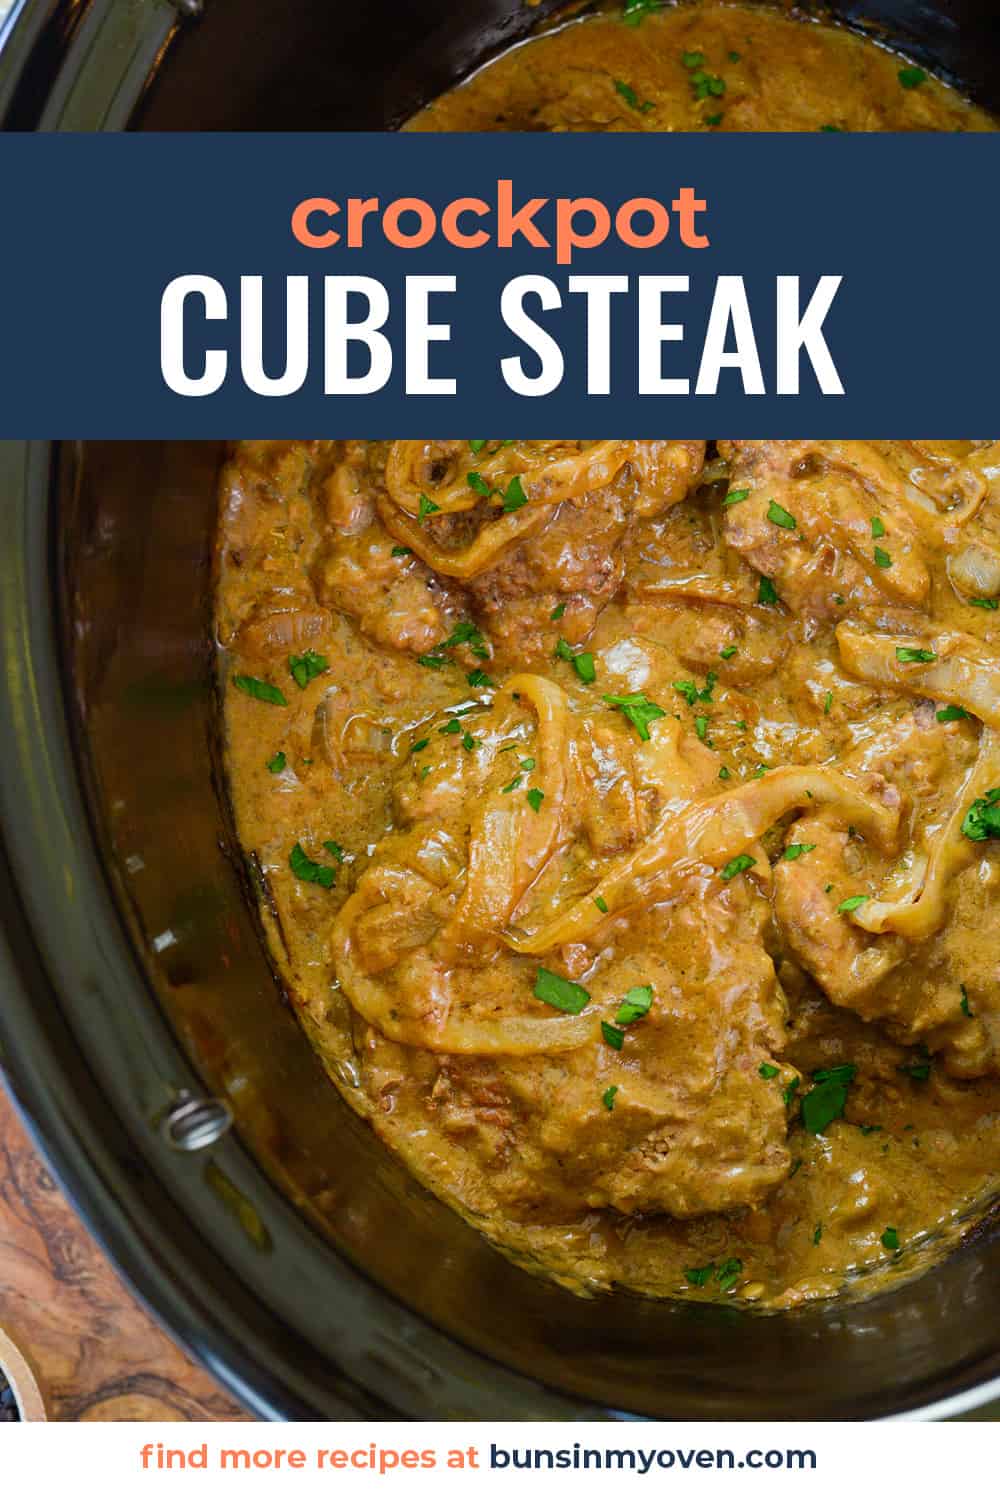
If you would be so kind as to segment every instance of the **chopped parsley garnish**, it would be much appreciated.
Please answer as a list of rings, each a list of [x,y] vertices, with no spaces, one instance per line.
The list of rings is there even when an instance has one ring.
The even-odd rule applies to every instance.
[[[480,742],[476,740],[467,730],[463,735],[462,740],[463,747],[467,752],[471,752]]]
[[[528,803],[536,813],[539,812],[541,804],[544,798],[544,793],[541,789],[533,788],[527,791],[526,796]]]
[[[860,908],[869,898],[867,894],[857,894],[846,898],[838,905],[837,911],[843,913],[850,913]]]
[[[822,1069],[812,1073],[813,1087],[801,1098],[801,1114],[804,1128],[813,1135],[821,1134],[832,1121],[842,1116],[846,1102],[848,1089],[856,1074],[855,1064],[842,1064],[829,1069]]]
[[[502,508],[505,513],[511,513],[525,506],[528,502],[528,498],[523,489],[522,482],[520,476],[515,475],[509,482],[506,490],[502,492]]]
[[[724,507],[728,507],[745,501],[750,495],[750,488],[743,488],[729,491],[722,502]]]
[[[234,686],[249,696],[258,700],[281,706],[287,706],[287,700],[281,689],[270,683],[254,677],[241,674],[235,674],[232,679]]]
[[[566,608],[566,602],[564,601],[555,606],[550,615],[550,620],[554,622],[559,621],[564,615]]]
[[[892,567],[892,559],[889,553],[879,547],[875,547],[873,553],[875,563],[879,568],[886,569]]]
[[[820,1221],[815,1227],[812,1238],[812,1242],[814,1246],[819,1245],[823,1232],[823,1225]]]
[[[287,758],[284,752],[279,750],[266,764],[267,770],[272,774],[277,774],[283,771],[287,764]]]
[[[726,780],[730,779],[731,773],[729,769],[724,765],[720,767],[719,774],[719,779]]]
[[[783,507],[779,503],[772,499],[769,504],[767,514],[767,519],[781,528],[791,530],[796,528],[797,524],[796,519]]]
[[[737,51],[729,51],[728,56],[729,61],[733,63],[738,63],[741,59],[741,54]]]
[[[601,1028],[602,1037],[607,1044],[617,1051],[622,1051],[626,1033],[606,1021],[601,1021]]]
[[[705,715],[700,715],[695,718],[695,729],[697,735],[700,740],[705,741],[707,737],[707,732],[709,720]]]
[[[406,546],[394,546],[391,550],[391,556],[394,558],[404,557],[412,555],[412,549]]]
[[[963,982],[960,986],[960,1009],[967,1018],[971,1018],[975,1015],[971,1008],[967,991],[965,984]]]
[[[719,656],[724,660],[729,660],[736,654],[738,648],[734,645],[729,645],[719,650]]]
[[[646,741],[650,740],[649,724],[665,715],[665,711],[657,705],[649,701],[644,694],[639,692],[622,695],[603,695],[604,701],[613,707],[620,710],[636,730],[641,740]]]
[[[288,663],[290,672],[300,689],[305,689],[309,683],[329,668],[328,658],[310,650],[299,656],[289,656]]]
[[[345,857],[345,853],[342,847],[334,840],[324,840],[323,847],[331,854],[338,864],[343,864]]]
[[[633,87],[623,80],[613,79],[615,90],[631,109],[641,113],[645,113],[654,108],[654,102],[650,100],[640,101]]]
[[[663,0],[625,0],[622,17],[625,24],[638,27],[645,15],[661,8]]]
[[[447,658],[442,655],[435,653],[419,654],[417,658],[418,663],[426,668],[434,670],[438,670],[449,664]]]
[[[896,659],[902,663],[930,663],[937,659],[936,653],[930,649],[896,646]]]
[[[842,128],[834,124],[824,124],[817,128],[822,133],[844,133]]]
[[[714,1262],[701,1267],[685,1268],[684,1274],[688,1282],[695,1287],[703,1287],[708,1283],[715,1269]]]
[[[760,763],[754,771],[750,774],[749,779],[761,779],[769,768],[765,763]]]
[[[759,1076],[766,1080],[771,1080],[779,1075],[780,1070],[777,1066],[767,1063],[761,1063],[758,1069]]]
[[[540,1000],[558,1010],[575,1015],[581,1013],[592,997],[585,988],[540,966],[537,971],[533,994]]]
[[[966,719],[971,717],[965,709],[957,705],[948,705],[944,708],[936,711],[936,720],[943,723]]]
[[[473,454],[476,455],[485,447],[488,440],[469,440],[468,446]]]
[[[533,757],[527,757],[520,760],[519,764],[522,770],[529,771],[533,770],[535,768],[536,762]]]
[[[975,799],[968,810],[962,824],[961,831],[969,839],[977,842],[1000,837],[1000,786],[986,792],[984,797]]]
[[[672,685],[675,690],[684,697],[689,706],[693,707],[698,698],[698,690],[696,684],[693,680],[680,680],[674,682]]]
[[[881,518],[876,516],[871,518],[871,534],[873,539],[879,539],[885,536],[886,532],[886,528]]]
[[[995,611],[1000,607],[1000,601],[994,598],[977,597],[979,598],[971,598],[968,602],[971,606],[983,609]]]
[[[763,605],[774,605],[779,603],[779,596],[771,579],[761,574],[759,582],[757,602]]]
[[[694,69],[702,67],[705,61],[705,55],[700,51],[684,51],[681,58],[683,66],[688,69]]]
[[[801,1078],[796,1075],[783,1090],[782,1098],[786,1108],[791,1106],[801,1085]]]
[[[517,773],[512,780],[505,786],[501,790],[502,794],[507,794],[511,793],[519,788],[523,781],[523,776]]]
[[[911,90],[917,88],[926,81],[928,75],[923,68],[913,65],[909,65],[900,69],[897,75],[899,83],[904,89]]]
[[[810,843],[793,843],[786,846],[783,852],[782,858],[788,861],[792,861],[796,860],[805,854],[814,850],[817,845]]]
[[[469,672],[466,679],[469,686],[476,687],[488,687],[493,686],[493,681],[486,672],[478,668]]]
[[[422,738],[413,744],[410,748],[410,754],[416,753],[426,748],[430,742],[428,738]]]
[[[314,861],[306,855],[301,843],[296,843],[289,856],[289,864],[293,874],[303,882],[316,884],[328,890],[335,884],[336,872],[333,867]]]
[[[451,734],[458,735],[461,731],[461,726],[460,721],[457,717],[453,717],[444,725],[438,728],[438,733],[443,734]]]
[[[562,659],[571,663],[580,679],[586,683],[593,683],[596,677],[593,653],[584,651],[576,652],[564,638],[560,638],[557,643],[556,650],[556,655]]]
[[[742,1261],[737,1258],[729,1258],[717,1269],[716,1278],[720,1290],[724,1292],[734,1288],[743,1270]]]
[[[720,126],[724,118],[723,113],[719,112],[711,115],[704,116],[704,123],[711,127],[715,127]]]
[[[478,471],[469,471],[466,477],[468,486],[473,489],[475,493],[485,498],[490,496],[493,493],[491,487]]]
[[[727,882],[739,874],[749,869],[756,864],[756,858],[745,853],[735,857],[722,867],[718,872],[720,880]]]
[[[439,651],[448,650],[467,643],[476,654],[480,650],[485,651],[485,642],[480,630],[472,621],[460,621],[453,629],[451,635],[435,649]]]
[[[594,903],[598,910],[603,914],[607,914],[609,909],[607,904],[603,897],[599,896],[594,898]]]
[[[640,985],[628,990],[616,1013],[615,1020],[618,1026],[626,1026],[643,1017],[649,1012],[653,998],[653,989],[651,985]]]
[[[440,507],[431,501],[425,494],[421,493],[419,497],[418,516],[418,523],[422,524],[426,517],[432,514],[439,512]]]
[[[604,1108],[610,1112],[614,1109],[615,1098],[619,1090],[619,1085],[610,1085],[602,1096],[602,1101]]]
[[[897,1251],[900,1246],[899,1235],[896,1227],[888,1226],[881,1235],[881,1243],[883,1247],[890,1251]]]
[[[930,1058],[925,1054],[916,1061],[900,1066],[899,1070],[915,1081],[924,1082],[929,1079],[931,1068]]]
[[[828,690],[824,698],[824,706],[823,711],[825,715],[829,715],[833,701],[833,692]]]

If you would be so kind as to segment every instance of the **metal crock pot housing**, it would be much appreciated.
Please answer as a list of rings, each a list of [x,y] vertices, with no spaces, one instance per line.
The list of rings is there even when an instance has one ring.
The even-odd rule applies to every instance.
[[[570,1418],[845,1418],[953,1414],[1000,1391],[1000,1235],[987,1223],[930,1273],[867,1302],[814,1306],[775,1317],[619,1295],[582,1300],[515,1267],[415,1183],[329,1086],[270,969],[222,791],[210,613],[215,499],[221,444],[5,443],[0,464],[0,1063],[67,1191],[126,1276],[171,1331],[261,1417]],[[21,5],[0,60],[0,114],[10,129],[372,128],[394,123],[539,19],[514,0],[370,0],[362,7],[289,0],[280,7],[212,0],[201,17],[159,0]],[[865,4],[913,54],[962,80],[983,104],[999,104],[993,3],[898,4]],[[224,1102],[236,1128],[193,1138],[177,1127],[177,1109],[205,1097]]]

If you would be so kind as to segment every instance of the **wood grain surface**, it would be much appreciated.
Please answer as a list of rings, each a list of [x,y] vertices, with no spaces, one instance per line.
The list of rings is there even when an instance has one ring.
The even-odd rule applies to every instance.
[[[73,1421],[135,1421],[248,1420],[247,1414],[171,1342],[127,1291],[108,1262],[65,1201],[25,1133],[0,1084],[0,1324],[26,1358],[38,1379],[49,1419]]]

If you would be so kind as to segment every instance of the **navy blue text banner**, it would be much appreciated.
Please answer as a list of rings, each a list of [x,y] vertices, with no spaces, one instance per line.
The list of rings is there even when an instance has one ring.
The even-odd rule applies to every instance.
[[[6,206],[0,250],[0,435],[14,438],[415,437],[487,430],[539,437],[797,437],[989,436],[997,425],[998,261],[1000,135],[793,135],[5,135],[0,142]]]

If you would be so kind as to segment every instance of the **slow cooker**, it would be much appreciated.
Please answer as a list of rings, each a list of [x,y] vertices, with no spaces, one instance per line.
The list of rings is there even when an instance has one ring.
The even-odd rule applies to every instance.
[[[51,442],[2,445],[0,477],[0,1063],[66,1190],[123,1273],[167,1327],[252,1411],[265,1418],[849,1419],[959,1413],[1000,1393],[1000,1233],[989,1219],[929,1273],[868,1301],[820,1304],[776,1316],[620,1296],[583,1299],[519,1270],[412,1180],[331,1088],[281,994],[267,958],[222,788],[210,613],[215,491],[223,444]],[[8,21],[0,68],[0,115],[9,129],[340,129],[388,127],[530,28],[551,6],[522,7],[518,0],[370,0],[363,6],[199,0],[22,0]],[[886,1],[833,7],[852,24],[860,16],[989,105],[1000,107],[995,10],[990,0]]]

